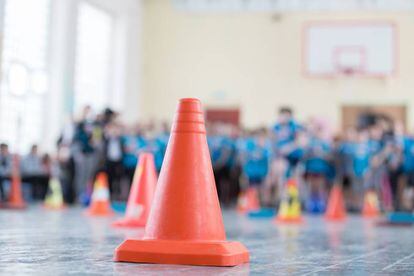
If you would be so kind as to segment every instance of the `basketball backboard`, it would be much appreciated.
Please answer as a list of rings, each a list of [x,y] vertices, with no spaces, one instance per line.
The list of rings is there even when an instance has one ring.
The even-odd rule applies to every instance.
[[[304,67],[304,71],[307,76],[316,77],[334,77],[340,75],[355,75],[367,77],[387,77],[395,74],[397,60],[396,51],[396,28],[391,22],[362,22],[334,21],[332,22],[313,22],[305,24],[304,31],[304,44],[303,49]]]

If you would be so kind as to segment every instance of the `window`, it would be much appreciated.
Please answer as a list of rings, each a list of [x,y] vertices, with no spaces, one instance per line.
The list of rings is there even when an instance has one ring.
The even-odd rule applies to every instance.
[[[92,5],[82,2],[79,6],[78,15],[75,65],[74,102],[75,111],[80,110],[84,105],[89,105],[96,111],[100,111],[108,105],[110,100],[111,74],[111,57],[112,49],[111,38],[113,31],[114,19],[110,14]]]
[[[45,99],[48,91],[48,55],[50,0],[6,0],[4,8],[3,39],[1,65],[0,104],[0,140],[8,143],[13,151],[20,152],[25,151],[33,144],[41,141],[44,128],[43,124]]]

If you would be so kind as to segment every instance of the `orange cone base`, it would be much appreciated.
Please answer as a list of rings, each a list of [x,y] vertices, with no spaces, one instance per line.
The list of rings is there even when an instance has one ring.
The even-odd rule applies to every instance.
[[[243,214],[247,212],[247,209],[241,207],[237,207],[237,212]]]
[[[330,215],[325,215],[325,219],[329,221],[341,221],[345,219],[346,219],[346,215],[334,215],[336,216]]]
[[[302,217],[294,218],[279,218],[279,216],[276,220],[276,222],[280,223],[293,224],[300,224],[304,222]]]
[[[115,251],[114,261],[123,262],[147,263],[166,264],[196,265],[203,266],[234,266],[249,262],[249,254],[246,248],[240,242],[214,241],[178,241],[156,240],[136,240],[130,239],[123,242]]]
[[[114,213],[111,208],[109,203],[107,202],[94,202],[85,213],[88,215],[93,216],[113,216],[114,214]]]
[[[129,219],[124,218],[116,221],[112,223],[112,226],[116,227],[120,227],[133,228],[145,227],[146,223],[147,222],[143,220]]]
[[[261,209],[259,208],[243,208],[239,207],[238,209],[237,207],[237,212],[241,214],[245,214],[249,212],[259,211]]]
[[[15,203],[8,202],[10,203],[5,203],[3,207],[9,209],[24,209],[28,206],[23,202],[19,202]]]
[[[364,213],[361,215],[365,218],[375,218],[379,216],[380,214],[376,212],[372,212],[374,213]]]

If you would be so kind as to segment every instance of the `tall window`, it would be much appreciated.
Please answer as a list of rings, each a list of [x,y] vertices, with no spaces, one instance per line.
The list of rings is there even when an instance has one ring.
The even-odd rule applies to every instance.
[[[75,91],[74,104],[75,110],[79,110],[86,105],[90,105],[95,110],[99,111],[108,105],[111,85],[111,57],[112,49],[111,38],[113,31],[114,19],[110,14],[92,5],[82,2],[79,6],[77,28],[76,56],[75,63]]]
[[[31,144],[40,142],[43,134],[44,108],[45,98],[48,91],[48,54],[50,0],[6,0],[4,9],[3,40],[1,62],[0,107],[0,140],[9,143],[13,151],[26,151]]]

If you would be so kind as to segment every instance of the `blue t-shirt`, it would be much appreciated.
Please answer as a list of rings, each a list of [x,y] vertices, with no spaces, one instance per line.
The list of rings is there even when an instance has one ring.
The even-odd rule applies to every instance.
[[[125,135],[121,137],[121,142],[125,151],[122,162],[123,162],[123,165],[127,168],[135,168],[137,164],[138,158],[138,151],[146,146],[147,142],[146,141],[143,137],[139,136],[129,135]]]
[[[328,157],[331,151],[330,145],[326,142],[320,139],[316,138],[312,138],[310,141],[308,151],[309,157],[305,163],[306,172],[316,174],[321,174],[330,177],[332,173],[332,168],[329,162]]]
[[[218,162],[221,162],[220,166],[221,165],[229,167],[233,166],[235,157],[236,143],[230,137],[217,135],[215,136],[209,136],[207,140],[209,148],[211,158],[213,165],[218,165]],[[225,160],[222,158],[226,158]]]
[[[354,143],[347,141],[345,141],[340,144],[339,149],[339,153],[341,156],[343,161],[342,168],[341,168],[345,174],[345,175],[349,176],[353,174],[353,157]]]
[[[287,144],[288,144],[294,141],[297,131],[301,130],[302,128],[300,125],[293,120],[288,121],[290,122],[283,123],[279,123],[275,124],[273,128],[273,132],[275,137],[274,145],[276,148],[280,148]]]
[[[152,139],[147,143],[147,150],[149,150],[152,154],[153,152],[154,158],[155,166],[158,172],[161,169],[166,149],[168,143],[169,135],[170,134],[164,133],[163,133]]]
[[[372,155],[376,155],[376,154],[380,153],[383,148],[383,142],[379,140],[370,139],[368,142],[370,149]]]
[[[222,155],[222,154],[224,139],[222,136],[216,135],[214,136],[208,136],[207,140],[209,148],[211,160],[214,166],[215,166],[220,159]]]
[[[244,158],[245,154],[246,156],[247,150],[248,148],[252,146],[250,145],[255,143],[252,137],[239,137],[235,142],[236,154],[239,161]]]
[[[404,137],[403,144],[403,168],[404,172],[414,172],[414,138],[410,137]]]
[[[243,161],[243,166],[242,166],[244,174],[249,178],[263,179],[268,174],[269,168],[269,163],[271,156],[271,147],[269,143],[263,146],[259,145],[256,141],[250,140],[246,145]]]
[[[369,144],[369,142],[359,142],[353,144],[353,166],[354,174],[355,176],[360,178],[364,177],[364,176],[368,170],[370,165],[370,161],[372,154],[372,150]]]
[[[225,160],[225,166],[230,167],[234,166],[235,162],[236,154],[236,141],[233,139],[229,137],[225,136],[223,139],[223,147],[224,149],[227,153],[227,160]]]

